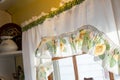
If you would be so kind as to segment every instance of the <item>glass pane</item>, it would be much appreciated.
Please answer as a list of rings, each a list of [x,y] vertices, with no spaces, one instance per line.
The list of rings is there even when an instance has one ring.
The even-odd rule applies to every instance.
[[[72,58],[66,58],[62,59],[58,61],[59,65],[60,76],[61,80],[67,80],[65,79],[70,80],[75,80],[74,71]]]
[[[91,78],[92,76],[93,80],[107,80],[109,79],[105,79],[105,74],[103,69],[102,66],[94,61],[94,57],[90,55],[86,54],[84,55],[78,56],[76,57],[77,61],[78,70],[79,76],[79,80],[84,80],[84,78]]]

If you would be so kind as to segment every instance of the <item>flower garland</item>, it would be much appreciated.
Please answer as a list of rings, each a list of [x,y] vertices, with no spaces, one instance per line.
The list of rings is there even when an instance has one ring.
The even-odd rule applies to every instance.
[[[54,17],[54,16],[59,14],[67,10],[72,8],[74,6],[79,4],[83,2],[85,0],[72,0],[74,1],[70,1],[62,5],[61,3],[60,6],[58,9],[55,9],[47,14],[48,13],[41,13],[41,15],[37,17],[36,16],[29,20],[30,21],[25,21],[25,22],[20,25],[23,26],[22,30],[23,32],[28,30],[29,29],[38,25],[38,24],[42,24],[46,19],[46,18],[50,18]]]

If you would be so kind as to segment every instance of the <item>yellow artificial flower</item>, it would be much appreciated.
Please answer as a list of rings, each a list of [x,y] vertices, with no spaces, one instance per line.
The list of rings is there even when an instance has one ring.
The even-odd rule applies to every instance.
[[[60,49],[63,53],[65,47],[63,42],[60,42]]]
[[[41,72],[44,72],[45,70],[45,69],[42,65],[40,68]]]
[[[118,54],[114,54],[113,57],[117,62],[120,57]]]
[[[69,41],[72,42],[73,42],[73,40],[70,36]]]
[[[97,56],[104,54],[104,53],[106,49],[106,45],[104,44],[97,44],[95,47],[94,54]]]
[[[83,41],[84,40],[78,37],[76,37],[75,42],[77,45],[78,43]]]
[[[83,38],[86,32],[86,30],[81,30],[79,36],[80,39],[84,39]]]

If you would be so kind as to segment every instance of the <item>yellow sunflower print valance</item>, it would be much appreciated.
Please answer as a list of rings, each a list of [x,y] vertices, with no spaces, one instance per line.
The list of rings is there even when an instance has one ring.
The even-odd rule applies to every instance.
[[[89,54],[94,56],[98,58],[106,65],[102,66],[107,69],[109,69],[107,70],[116,74],[118,74],[119,72],[119,71],[116,73],[112,68],[116,67],[116,69],[119,70],[120,64],[120,59],[119,61],[120,54],[120,50],[119,46],[116,46],[105,34],[94,27],[90,25],[86,25],[81,27],[80,28],[73,32],[67,33],[62,34],[58,36],[51,36],[42,38],[40,43],[37,49],[36,50],[36,54],[35,52],[36,57],[40,58],[41,59],[47,59],[45,58],[52,60],[55,58],[71,56],[81,54]],[[52,66],[51,68],[52,63],[48,63],[50,64],[46,66],[45,65],[43,70],[43,66],[41,68],[39,67],[41,71],[39,71],[39,72],[44,79],[42,80],[45,80],[45,76],[47,72],[47,71],[51,71]]]

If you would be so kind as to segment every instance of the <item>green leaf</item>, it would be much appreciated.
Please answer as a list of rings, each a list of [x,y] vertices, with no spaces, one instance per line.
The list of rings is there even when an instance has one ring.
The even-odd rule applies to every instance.
[[[82,41],[79,41],[78,43],[78,47],[81,47],[82,45]]]
[[[65,47],[63,51],[66,52],[67,51]]]
[[[86,32],[84,38],[87,42],[89,39],[89,34],[90,33]]]
[[[72,43],[70,43],[72,48],[76,51],[75,44],[71,42]]]
[[[63,38],[59,39],[65,44],[66,44],[66,40]]]
[[[48,43],[46,43],[47,47],[47,49],[51,52],[53,52],[53,50],[50,44]]]
[[[84,36],[83,43],[82,45],[87,45],[88,43],[87,38],[88,37]]]
[[[113,56],[108,54],[107,58],[108,56],[107,60],[108,58],[108,61],[110,61],[112,57]]]
[[[120,64],[120,59],[118,59],[118,64]]]
[[[105,54],[101,55],[99,55],[99,58],[103,60],[105,58]]]
[[[118,64],[120,69],[120,59],[118,59]]]
[[[119,52],[117,48],[114,49],[114,54],[119,54]]]
[[[94,44],[97,44],[101,42],[101,36],[99,35],[97,35],[94,42],[96,43]]]
[[[106,50],[110,50],[110,46],[107,42],[106,45]]]
[[[75,35],[73,34],[71,34],[71,38],[74,39],[75,39]]]
[[[35,52],[35,56],[37,56],[37,55],[39,48],[37,48]]]
[[[56,53],[57,49],[56,50],[56,45],[54,45],[54,55]]]
[[[50,41],[46,43],[47,47],[47,48],[50,52],[54,52],[54,48],[55,48],[52,43],[51,41]]]
[[[112,57],[110,61],[110,67],[112,67],[116,64],[116,60]]]
[[[89,49],[93,47],[93,41],[91,40],[89,40],[88,45]]]
[[[79,33],[83,30],[85,29],[81,29],[80,28]]]

